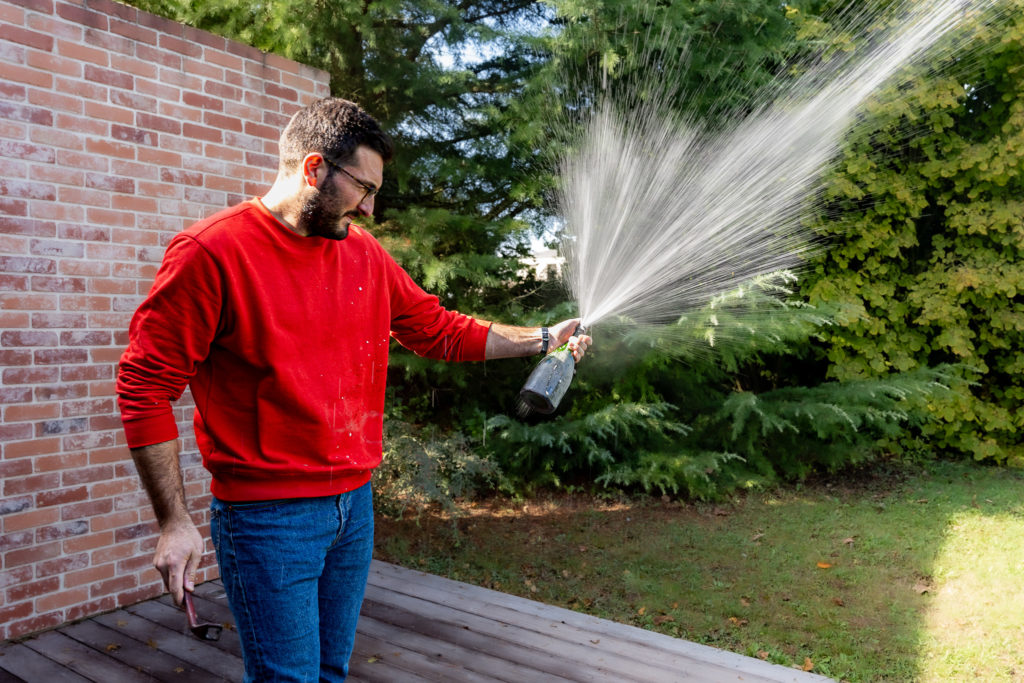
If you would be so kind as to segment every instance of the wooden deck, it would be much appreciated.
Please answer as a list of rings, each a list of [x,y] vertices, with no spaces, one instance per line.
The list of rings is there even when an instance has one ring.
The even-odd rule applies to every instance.
[[[653,683],[674,681],[819,682],[830,679],[540,603],[374,561],[359,626],[350,680],[396,683],[408,681],[507,681],[517,683],[560,681],[638,681]],[[0,644],[0,683],[23,681],[30,683],[164,681],[186,682],[241,681],[242,669],[238,637],[227,627],[218,643],[204,642],[187,633],[184,616],[165,596],[43,633],[23,641]],[[221,584],[215,581],[196,587],[196,607],[201,619],[232,623]]]

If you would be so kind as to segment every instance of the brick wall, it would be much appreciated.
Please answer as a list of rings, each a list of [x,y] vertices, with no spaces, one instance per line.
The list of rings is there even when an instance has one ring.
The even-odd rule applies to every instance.
[[[156,527],[121,433],[114,392],[115,366],[125,344],[129,318],[149,288],[168,240],[196,219],[267,189],[275,173],[277,136],[294,109],[329,92],[326,73],[106,0],[0,0],[0,403],[0,476],[0,641],[160,594],[164,588],[151,563]],[[208,537],[208,479],[195,450],[188,397],[176,407],[184,446],[182,462],[190,506],[197,524]],[[199,579],[215,578],[216,567],[209,542]]]

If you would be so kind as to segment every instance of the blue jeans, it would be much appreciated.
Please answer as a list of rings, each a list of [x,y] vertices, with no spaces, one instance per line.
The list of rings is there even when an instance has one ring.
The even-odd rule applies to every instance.
[[[371,484],[367,484],[353,491],[336,496],[239,503],[227,502],[214,498],[211,504],[211,533],[230,608],[235,618],[242,648],[246,683],[342,681],[346,678],[373,548],[373,512]]]

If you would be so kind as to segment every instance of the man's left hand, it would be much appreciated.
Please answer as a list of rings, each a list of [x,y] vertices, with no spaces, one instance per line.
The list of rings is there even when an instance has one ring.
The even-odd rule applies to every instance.
[[[581,323],[581,319],[568,319],[548,328],[551,339],[549,349],[555,349],[568,342],[568,347],[577,363],[581,360],[592,343],[592,338],[587,334],[574,334]]]

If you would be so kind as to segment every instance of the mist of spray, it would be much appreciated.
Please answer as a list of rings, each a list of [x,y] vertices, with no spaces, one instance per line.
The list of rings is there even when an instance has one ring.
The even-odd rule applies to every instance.
[[[812,233],[801,221],[857,112],[872,92],[958,25],[967,16],[993,3],[985,1],[927,0],[902,4],[898,26],[873,36],[868,48],[834,55],[828,62],[811,66],[801,78],[723,132],[713,133],[669,112],[667,96],[623,101],[610,93],[595,106],[572,153],[562,160],[558,208],[566,226],[560,250],[566,259],[567,281],[587,328],[608,318],[624,318],[637,325],[664,325],[757,277],[800,266],[808,252],[819,248]],[[857,25],[869,25],[871,17],[858,16]]]

